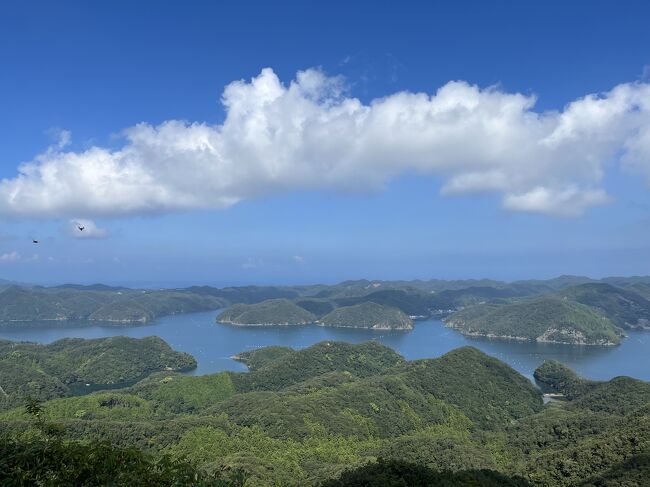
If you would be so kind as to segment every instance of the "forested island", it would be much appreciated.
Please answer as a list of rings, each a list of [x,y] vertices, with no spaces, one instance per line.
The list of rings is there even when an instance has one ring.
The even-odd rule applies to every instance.
[[[376,330],[408,330],[413,328],[413,322],[409,316],[399,309],[369,301],[350,306],[344,306],[333,310],[318,321],[318,325],[327,326],[358,328],[368,328]]]
[[[563,343],[579,345],[617,345],[623,332],[607,318],[588,306],[553,295],[513,302],[494,302],[475,305],[456,312],[444,320],[446,324],[466,335],[521,340],[529,340],[545,343]]]
[[[367,328],[379,330],[397,329],[406,330],[413,328],[413,323],[409,316],[399,309],[379,304],[369,301],[354,305],[336,308],[332,306],[330,311],[319,318],[313,313],[304,307],[304,301],[297,303],[284,299],[276,299],[254,304],[237,304],[229,307],[219,314],[216,319],[218,323],[243,326],[302,325],[314,323],[323,326],[355,328]]]
[[[5,393],[11,400],[1,403],[0,483],[42,483],[54,477],[68,484],[78,483],[81,475],[97,484],[147,482],[152,485],[379,485],[371,483],[393,478],[398,486],[408,478],[417,484],[512,486],[642,485],[650,473],[650,383],[622,376],[606,382],[584,380],[558,362],[546,362],[534,373],[542,390],[509,366],[471,347],[458,348],[438,358],[408,361],[392,350],[372,341],[356,345],[328,340],[298,351],[285,347],[262,348],[240,354],[237,358],[248,365],[249,372],[225,372],[203,376],[187,376],[171,370],[154,372],[128,387],[39,402],[30,398],[25,391],[11,385]],[[41,351],[40,363],[57,362],[56,378],[78,375],[79,362],[59,359],[59,346]],[[141,362],[143,350],[131,347],[119,357],[135,373],[151,371],[150,364]],[[542,394],[551,391],[563,400],[543,403]],[[79,350],[99,344],[78,342]],[[98,377],[112,377],[106,369]],[[156,363],[181,365],[184,361]],[[1,360],[12,360],[11,352]]]
[[[312,323],[317,319],[313,314],[289,300],[285,299],[272,299],[253,304],[236,304],[229,307],[219,314],[216,319],[219,323],[236,325],[253,326],[286,325],[302,325]]]

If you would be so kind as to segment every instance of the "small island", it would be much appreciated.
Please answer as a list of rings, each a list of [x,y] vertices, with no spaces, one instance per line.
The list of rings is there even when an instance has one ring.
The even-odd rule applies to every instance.
[[[379,330],[409,330],[413,329],[413,322],[411,318],[401,310],[369,301],[357,305],[340,307],[327,314],[316,323],[322,326],[342,327],[357,328],[365,328]]]
[[[236,304],[227,308],[217,316],[216,320],[218,323],[225,324],[247,326],[264,326],[279,325],[288,326],[309,324],[315,322],[316,318],[313,314],[288,299],[271,299],[254,304]]]
[[[538,298],[526,299],[509,302],[493,302],[471,306],[454,313],[443,321],[446,325],[468,336],[474,336],[553,343],[579,345],[592,345],[609,346],[618,345],[623,334],[621,329],[615,326],[609,319],[587,306],[558,296],[547,295]]]

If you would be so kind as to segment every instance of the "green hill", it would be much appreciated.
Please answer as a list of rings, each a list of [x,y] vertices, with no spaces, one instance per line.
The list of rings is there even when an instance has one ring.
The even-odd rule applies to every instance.
[[[42,321],[57,321],[80,320],[90,323],[97,321],[117,323],[148,322],[160,316],[216,309],[224,306],[224,301],[218,298],[177,290],[140,290],[118,289],[96,285],[79,289],[79,287],[67,285],[62,287],[48,288],[27,288],[12,286],[0,291],[0,325],[10,323],[14,326],[18,323]]]
[[[185,353],[173,351],[166,342],[156,336],[139,339],[123,337],[110,337],[97,339],[63,339],[47,345],[25,342],[0,341],[0,383],[3,393],[0,393],[0,408],[12,406],[22,403],[27,396],[44,399],[66,396],[72,393],[76,387],[82,390],[88,386],[92,390],[98,386],[111,386],[136,380],[155,371],[166,370],[184,370],[196,367],[196,362],[192,356]]]
[[[286,299],[273,299],[254,304],[238,304],[230,306],[220,313],[216,318],[217,322],[225,324],[254,326],[267,325],[304,325],[315,321],[315,316],[303,308],[293,302]]]
[[[408,330],[413,328],[413,322],[403,311],[369,301],[355,305],[338,308],[329,313],[319,320],[318,324],[325,326],[358,328],[385,329],[399,329]]]
[[[588,283],[564,289],[560,294],[562,296],[596,309],[618,326],[626,328],[650,329],[650,300],[631,290],[617,287],[604,283]]]
[[[520,300],[508,303],[490,303],[469,307],[453,314],[445,320],[446,325],[466,335],[528,340],[540,342],[591,345],[615,345],[619,343],[621,332],[610,320],[597,313],[587,306],[567,299],[549,295],[537,298]]]
[[[243,352],[233,357],[234,359],[243,363],[252,371],[258,369],[274,360],[281,358],[293,353],[295,351],[289,347],[281,346],[269,346],[244,352]]]
[[[220,485],[293,486],[344,485],[429,485],[525,485],[570,487],[580,485],[642,485],[648,471],[650,451],[650,408],[648,383],[620,377],[606,382],[586,381],[557,362],[546,363],[534,374],[552,390],[568,392],[566,400],[543,405],[541,393],[530,381],[502,362],[468,346],[434,359],[407,361],[390,349],[373,341],[359,344],[323,342],[299,351],[277,346],[243,353],[239,356],[250,365],[250,372],[224,372],[203,376],[186,376],[169,370],[155,373],[126,388],[50,400],[37,407],[37,419],[20,407],[0,413],[0,483],[17,478],[46,479],[53,475],[79,483],[85,478],[113,479],[107,465],[114,460],[113,472],[128,472],[136,463],[145,477],[152,472],[164,473],[167,480],[152,480],[152,485]],[[132,448],[133,464],[113,455]],[[227,474],[234,480],[221,484],[208,481]],[[107,460],[97,459],[100,450]],[[178,469],[190,476],[187,482]],[[92,468],[93,476],[82,468]]]
[[[610,414],[623,415],[628,414],[642,407],[650,404],[650,383],[628,377],[616,377],[608,381],[592,381],[580,377],[561,363],[554,361],[546,361],[534,371],[535,380],[548,390],[561,394],[572,401],[570,408],[588,410],[596,412],[606,412]]]
[[[406,289],[389,289],[374,291],[362,296],[339,298],[334,300],[338,306],[351,306],[366,302],[371,302],[398,309],[411,316],[419,316],[426,317],[430,315],[430,296],[414,288]]]
[[[356,345],[343,342],[335,342],[325,341],[298,351],[288,351],[282,347],[272,347],[268,352],[266,348],[242,354],[245,364],[252,356],[253,362],[258,362],[260,366],[252,368],[250,373],[237,375],[233,377],[239,391],[268,390],[278,390],[321,375],[336,371],[349,373],[356,377],[366,377],[384,372],[395,365],[402,363],[404,359],[391,349],[372,341]],[[258,358],[261,354],[274,356],[273,360],[262,360],[260,364]]]
[[[420,360],[408,362],[395,369],[407,383],[455,406],[474,422],[487,429],[500,427],[508,423],[514,418],[520,418],[540,410],[542,405],[539,390],[532,385],[529,380],[504,363],[472,347],[463,347],[451,351],[439,358]]]
[[[319,318],[327,314],[333,310],[336,306],[333,302],[326,299],[318,298],[302,298],[295,301],[296,304],[301,307],[313,314],[315,317]]]

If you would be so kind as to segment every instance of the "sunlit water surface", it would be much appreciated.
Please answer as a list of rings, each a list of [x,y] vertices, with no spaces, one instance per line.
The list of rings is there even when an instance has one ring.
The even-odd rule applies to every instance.
[[[138,338],[153,335],[160,336],[174,348],[192,354],[198,360],[198,367],[192,374],[206,374],[224,370],[242,371],[247,368],[229,357],[241,352],[270,345],[282,345],[294,348],[303,348],[324,340],[336,340],[356,343],[367,340],[375,340],[394,349],[408,359],[430,358],[439,356],[457,347],[471,345],[507,363],[530,379],[535,368],[546,359],[559,360],[586,377],[593,379],[608,379],[620,375],[626,375],[650,381],[650,332],[628,332],[628,336],[618,347],[592,347],[534,343],[465,337],[456,331],[447,328],[438,320],[417,321],[413,331],[378,331],[359,329],[329,328],[312,325],[304,326],[240,327],[215,324],[216,311],[163,317],[149,325],[135,326],[119,326],[104,324],[83,325],[57,322],[24,324],[0,327],[0,338],[12,340],[48,343],[66,337],[94,338],[121,335]]]

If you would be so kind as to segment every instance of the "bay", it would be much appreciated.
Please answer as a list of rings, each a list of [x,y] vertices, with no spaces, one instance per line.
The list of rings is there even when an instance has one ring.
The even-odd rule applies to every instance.
[[[315,325],[294,326],[242,327],[217,324],[214,320],[220,310],[213,311],[163,317],[147,325],[125,326],[103,323],[47,322],[13,324],[0,327],[0,339],[46,343],[67,337],[94,338],[122,335],[137,338],[154,335],[161,337],[175,349],[193,354],[198,362],[198,367],[189,373],[200,375],[226,370],[244,371],[247,367],[229,357],[245,351],[271,345],[282,345],[300,349],[328,339],[356,343],[368,340],[375,340],[392,348],[409,360],[437,357],[455,348],[471,345],[505,362],[524,375],[532,379],[533,370],[546,359],[559,360],[583,376],[592,379],[607,380],[620,374],[650,381],[650,332],[631,331],[618,347],[575,346],[467,337],[444,326],[441,321],[433,319],[416,321],[414,331],[394,331],[320,327]]]

